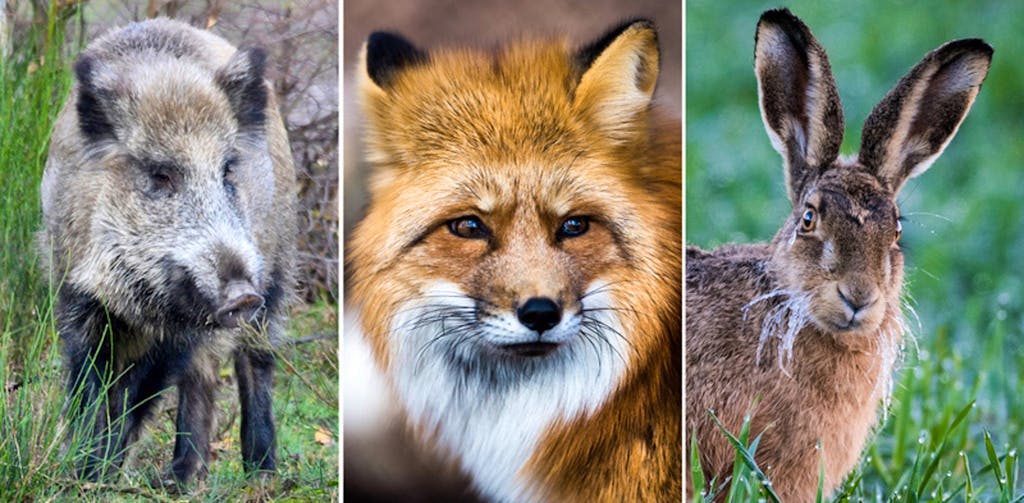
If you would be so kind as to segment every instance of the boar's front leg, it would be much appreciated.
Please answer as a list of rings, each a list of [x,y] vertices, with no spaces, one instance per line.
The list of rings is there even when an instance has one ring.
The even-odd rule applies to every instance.
[[[246,473],[274,471],[276,467],[276,449],[275,430],[272,409],[272,375],[275,362],[273,353],[268,350],[242,346],[236,351],[235,363],[241,407],[241,446],[244,466]]]
[[[89,480],[97,480],[102,472],[106,472],[104,444],[110,444],[108,406],[106,398],[106,389],[113,373],[113,360],[109,342],[102,340],[102,328],[90,326],[71,326],[63,322],[60,336],[67,341],[65,345],[65,366],[67,374],[67,392],[65,404],[65,414],[71,427],[68,441],[72,450],[82,454],[75,464],[77,476]],[[97,334],[94,342],[92,334],[94,330]]]
[[[194,477],[201,479],[207,475],[208,463],[210,451],[211,432],[215,410],[215,392],[217,385],[217,375],[218,361],[212,355],[200,352],[193,359],[178,382],[179,400],[177,412],[175,448],[171,468],[171,475],[176,483],[186,483]]]
[[[154,401],[140,395],[141,388],[153,385],[149,365],[126,364],[116,359],[115,334],[127,332],[127,328],[105,310],[99,302],[69,285],[60,290],[56,309],[60,336],[64,342],[67,379],[67,398],[65,404],[65,413],[71,428],[68,440],[72,449],[83,454],[76,462],[77,476],[90,480],[97,480],[117,471],[127,446],[135,437],[142,420],[151,409]]]

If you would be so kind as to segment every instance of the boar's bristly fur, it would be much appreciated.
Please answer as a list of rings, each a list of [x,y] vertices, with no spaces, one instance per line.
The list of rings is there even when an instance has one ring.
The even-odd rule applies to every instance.
[[[266,55],[262,49],[237,49],[215,35],[175,21],[156,19],[116,29],[88,45],[74,66],[76,83],[55,125],[41,190],[45,227],[39,239],[57,294],[55,314],[64,349],[68,391],[67,413],[72,429],[68,444],[80,453],[79,476],[95,480],[115,471],[161,394],[172,385],[179,389],[174,457],[165,481],[179,484],[206,475],[219,363],[223,357],[234,356],[241,404],[241,448],[247,473],[275,469],[275,436],[270,394],[274,361],[270,343],[282,334],[293,289],[295,175],[284,127],[272,91],[263,77]]]

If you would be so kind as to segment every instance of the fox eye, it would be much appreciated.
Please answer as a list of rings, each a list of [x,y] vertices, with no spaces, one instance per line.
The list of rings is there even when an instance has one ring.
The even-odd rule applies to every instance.
[[[562,238],[568,238],[580,236],[589,230],[589,219],[586,217],[579,216],[577,217],[570,217],[563,221],[558,231],[558,236]]]
[[[813,208],[807,208],[803,214],[801,220],[801,230],[805,232],[809,232],[813,231],[816,227],[817,219],[817,215]]]
[[[897,220],[896,227],[896,242],[899,242],[901,238],[902,234],[902,225],[900,221],[901,220]]]
[[[467,216],[451,220],[447,222],[447,226],[451,233],[458,237],[466,239],[484,239],[490,236],[490,231],[482,222],[478,217],[472,216]]]

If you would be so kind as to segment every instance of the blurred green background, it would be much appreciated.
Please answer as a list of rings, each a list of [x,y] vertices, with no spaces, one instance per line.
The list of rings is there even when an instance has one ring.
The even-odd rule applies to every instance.
[[[908,183],[898,197],[904,221],[903,245],[906,252],[907,291],[921,321],[914,329],[918,348],[910,347],[890,414],[866,457],[856,491],[894,498],[919,469],[914,461],[937,459],[936,472],[912,485],[925,496],[966,490],[965,468],[960,449],[968,454],[971,471],[988,479],[972,481],[974,495],[993,502],[1015,494],[1016,450],[1024,446],[1024,224],[1024,168],[1021,164],[1024,127],[1023,2],[863,2],[857,3],[796,1],[784,5],[804,20],[827,50],[844,107],[846,131],[842,152],[850,155],[858,149],[862,124],[872,107],[927,52],[954,38],[982,37],[996,48],[992,68],[975,104],[950,146],[928,172]],[[686,239],[688,244],[710,249],[728,242],[770,241],[790,209],[784,186],[781,157],[770,146],[759,113],[753,63],[754,30],[761,12],[779,4],[750,1],[721,2],[686,1]],[[984,432],[989,432],[1002,470],[995,472],[984,444]],[[953,416],[976,398],[976,404],[963,423],[950,430]]]

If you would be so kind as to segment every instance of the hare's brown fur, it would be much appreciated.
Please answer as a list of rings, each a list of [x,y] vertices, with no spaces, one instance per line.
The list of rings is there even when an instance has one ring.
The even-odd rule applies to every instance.
[[[824,490],[829,495],[854,465],[876,420],[878,402],[888,394],[904,331],[901,303],[903,256],[899,245],[900,225],[896,196],[906,180],[926,170],[951,139],[972,104],[989,67],[992,49],[977,39],[950,42],[928,54],[876,107],[865,123],[860,156],[847,159],[838,156],[843,130],[842,110],[825,51],[802,22],[785,9],[765,12],[758,26],[755,59],[762,116],[774,147],[784,158],[787,190],[794,209],[770,244],[730,245],[708,252],[689,246],[686,258],[687,435],[696,435],[705,475],[723,483],[732,470],[735,453],[713,420],[710,410],[730,432],[738,432],[749,413],[752,436],[764,432],[755,455],[783,501],[813,501],[818,486],[819,462],[824,461]]]

